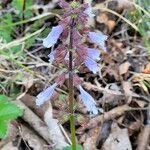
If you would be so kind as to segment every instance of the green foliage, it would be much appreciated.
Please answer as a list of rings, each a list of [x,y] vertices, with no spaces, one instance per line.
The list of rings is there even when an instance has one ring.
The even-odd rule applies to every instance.
[[[4,41],[8,42],[7,43],[12,41],[13,37],[12,39],[13,34],[13,30],[15,30],[15,27],[13,25],[13,19],[11,18],[16,18],[15,19],[15,21],[20,21],[24,18],[22,18],[22,14],[24,14],[25,18],[29,18],[33,16],[33,14],[31,10],[30,9],[31,5],[32,7],[32,0],[14,0],[11,2],[11,6],[15,9],[16,9],[15,14],[13,14],[13,17],[11,13],[7,13],[2,16],[0,20],[0,37],[2,37]],[[25,10],[23,10],[23,6],[25,3]],[[14,48],[19,50],[18,46],[17,48]]]
[[[77,145],[76,149],[79,150],[83,150],[82,146],[81,145]],[[70,146],[68,146],[63,149],[64,150],[72,150],[72,147]]]
[[[4,138],[7,133],[7,123],[5,122],[0,122],[0,139]]]
[[[13,0],[11,4],[13,8],[16,8],[14,9],[18,10],[18,14],[20,14],[20,12],[22,12],[24,4],[25,4],[25,11],[24,9],[25,13],[24,11],[25,17],[31,17],[32,15],[31,10],[30,12],[30,8],[32,5],[32,0]]]
[[[143,82],[148,89],[150,89],[150,82],[145,80],[143,80]]]
[[[145,14],[140,10],[138,10],[140,14],[141,20],[140,18],[139,25],[140,33],[143,37],[143,39],[150,53],[150,40],[148,39],[147,32],[150,31],[150,1],[148,0],[139,0],[137,1],[140,6],[149,13],[149,16]]]
[[[60,94],[59,97],[60,102],[61,101],[65,101],[66,99],[66,95],[64,94]]]
[[[147,32],[150,31],[150,1],[148,0],[136,0],[136,2],[139,7],[138,6],[135,10],[128,12],[127,16],[131,21],[136,23],[139,29],[139,33],[140,33],[142,37],[144,42],[145,42],[145,46],[146,45],[149,52],[150,54],[150,40],[148,39]]]
[[[6,136],[7,130],[7,122],[13,119],[17,119],[16,118],[23,115],[23,111],[17,106],[14,104],[10,102],[8,97],[4,95],[0,95],[0,138],[4,138]]]
[[[12,7],[19,11],[22,11],[25,0],[13,0],[11,4],[12,4]],[[30,0],[28,0],[28,1],[29,1]]]
[[[12,27],[5,27],[7,28],[0,29],[0,37],[2,37],[6,42],[10,42],[12,39],[11,35],[12,31]],[[7,13],[3,16],[4,17],[0,19],[0,26],[3,26],[12,24],[12,15],[8,13]],[[3,18],[3,22],[2,20]]]

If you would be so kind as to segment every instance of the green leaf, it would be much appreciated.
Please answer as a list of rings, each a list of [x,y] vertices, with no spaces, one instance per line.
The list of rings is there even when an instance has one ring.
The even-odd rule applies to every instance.
[[[7,41],[5,42],[10,42],[12,39],[11,35],[12,31],[12,27],[7,27],[0,30],[0,37],[1,37],[5,40]],[[8,25],[12,24],[12,15],[8,13],[3,16],[3,20],[0,20],[1,23],[0,24],[2,26]]]
[[[7,130],[7,126],[6,122],[0,122],[0,139],[2,139],[6,136]]]
[[[64,150],[72,150],[72,146],[68,146],[64,148],[62,149]],[[83,150],[82,146],[81,145],[77,145],[76,149],[79,150]]]
[[[17,106],[14,104],[10,102],[8,97],[4,95],[0,95],[0,138],[4,138],[6,136],[7,128],[7,121],[11,120],[12,119],[16,119],[17,117],[22,115],[23,114],[23,110],[22,110]]]
[[[31,5],[32,7],[32,0],[13,0],[11,4],[13,8],[14,8],[19,11],[22,11],[24,3],[25,2],[26,3],[25,6],[26,9],[30,7]]]
[[[17,10],[22,11],[23,6],[24,2],[24,0],[13,0],[11,4],[13,5],[11,6]]]
[[[21,47],[23,46],[20,45],[18,45],[11,48],[11,53],[15,54],[21,51]]]
[[[30,48],[35,42],[36,37],[33,37],[31,38],[26,41],[26,48]]]
[[[23,111],[18,107],[14,104],[10,103],[5,103],[0,109],[0,121],[3,121],[12,119],[16,119],[17,117],[22,115],[23,113]]]
[[[64,94],[60,94],[59,97],[60,102],[61,101],[65,101],[66,97],[66,95]]]
[[[0,109],[2,106],[3,105],[8,102],[9,98],[8,97],[4,95],[0,95]]]
[[[147,81],[143,80],[143,82],[145,85],[146,86],[150,89],[150,83]]]
[[[9,103],[9,98],[3,95],[0,95],[0,122],[3,122],[7,120],[15,119],[19,116],[20,116],[23,114],[23,110],[22,110],[17,106],[14,104],[10,102]]]

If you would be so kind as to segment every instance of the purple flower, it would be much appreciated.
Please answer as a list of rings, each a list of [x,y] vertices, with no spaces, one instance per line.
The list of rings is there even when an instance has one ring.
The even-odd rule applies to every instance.
[[[48,56],[49,58],[49,62],[53,63],[54,59],[55,61],[55,56],[54,56],[56,53],[56,51],[52,51]]]
[[[89,35],[88,35],[91,41],[92,42],[98,44],[100,46],[105,50],[106,50],[105,43],[106,39],[107,41],[107,36],[99,33],[93,32],[89,32]]]
[[[88,57],[90,57],[92,59],[96,60],[100,60],[100,51],[93,48],[87,48],[87,53]]]
[[[64,59],[65,61],[69,61],[69,53],[68,51]]]
[[[96,103],[91,95],[88,93],[79,85],[78,87],[80,92],[80,95],[79,95],[82,100],[88,111],[93,113],[94,114],[98,114],[98,109],[96,107]]]
[[[97,63],[92,59],[88,57],[87,57],[85,61],[84,62],[87,68],[95,74],[99,71],[99,67]]]
[[[59,38],[61,34],[63,31],[63,27],[60,25],[55,26],[57,27],[53,27],[51,31],[45,39],[43,39],[43,46],[47,48],[49,48],[55,44]]]
[[[92,11],[92,7],[90,6],[83,12],[91,18],[95,16]]]
[[[36,105],[39,106],[43,104],[45,104],[43,103],[50,99],[53,94],[55,89],[58,85],[59,84],[55,83],[54,84],[50,86],[46,89],[37,95],[36,101]]]

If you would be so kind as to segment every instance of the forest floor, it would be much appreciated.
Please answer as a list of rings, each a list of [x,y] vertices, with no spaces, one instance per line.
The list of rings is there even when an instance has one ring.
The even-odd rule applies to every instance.
[[[92,7],[96,15],[94,19],[89,20],[89,25],[91,29],[97,32],[101,32],[108,36],[106,44],[107,52],[101,52],[100,69],[99,73],[94,75],[89,71],[77,74],[84,80],[83,86],[94,98],[98,107],[104,111],[95,116],[88,113],[82,102],[78,100],[78,91],[75,91],[75,96],[77,103],[75,114],[76,116],[76,136],[78,143],[82,146],[84,150],[94,150],[98,149],[107,150],[130,150],[134,149],[143,150],[150,150],[150,54],[150,0],[138,0],[134,2],[126,0],[96,0],[92,2]],[[68,103],[67,84],[64,84],[61,89],[58,88],[54,95],[52,100],[41,107],[37,107],[35,103],[36,95],[51,84],[62,70],[58,70],[56,67],[49,63],[47,55],[50,53],[51,49],[44,48],[42,44],[42,39],[46,37],[52,27],[57,25],[61,11],[57,4],[58,0],[26,0],[26,4],[23,8],[23,0],[5,0],[0,3],[0,94],[8,96],[16,104],[25,111],[22,116],[15,120],[10,121],[6,138],[0,141],[0,150],[42,150],[53,149],[55,144],[62,144],[70,145],[70,132]],[[91,4],[91,0],[85,1]]]

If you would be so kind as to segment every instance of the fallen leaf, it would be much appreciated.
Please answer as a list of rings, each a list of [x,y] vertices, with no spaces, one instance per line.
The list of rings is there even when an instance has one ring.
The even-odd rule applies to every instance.
[[[128,126],[128,130],[129,136],[131,136],[140,130],[141,125],[141,121],[139,120],[135,121],[137,122],[133,122]]]
[[[102,13],[96,17],[96,21],[101,24],[105,24],[107,27],[109,33],[111,33],[114,28],[116,24],[117,23],[113,20],[111,20],[108,18],[108,14],[105,12]]]
[[[131,83],[127,81],[123,81],[122,84],[125,95],[126,99],[127,99],[128,103],[130,103],[132,96],[133,95]]]
[[[129,138],[128,134],[128,130],[126,129],[120,129],[116,123],[115,122],[112,126],[110,135],[109,136],[105,142],[102,148],[102,150],[132,150],[131,144]]]
[[[150,74],[150,63],[148,63],[145,68],[142,72],[148,74]]]
[[[94,128],[90,130],[88,135],[83,145],[84,149],[85,150],[96,150],[96,141],[100,131],[100,127],[95,127],[97,128]]]
[[[129,71],[129,67],[132,65],[128,62],[125,62],[119,66],[119,71],[120,75],[122,75],[128,72]]]

